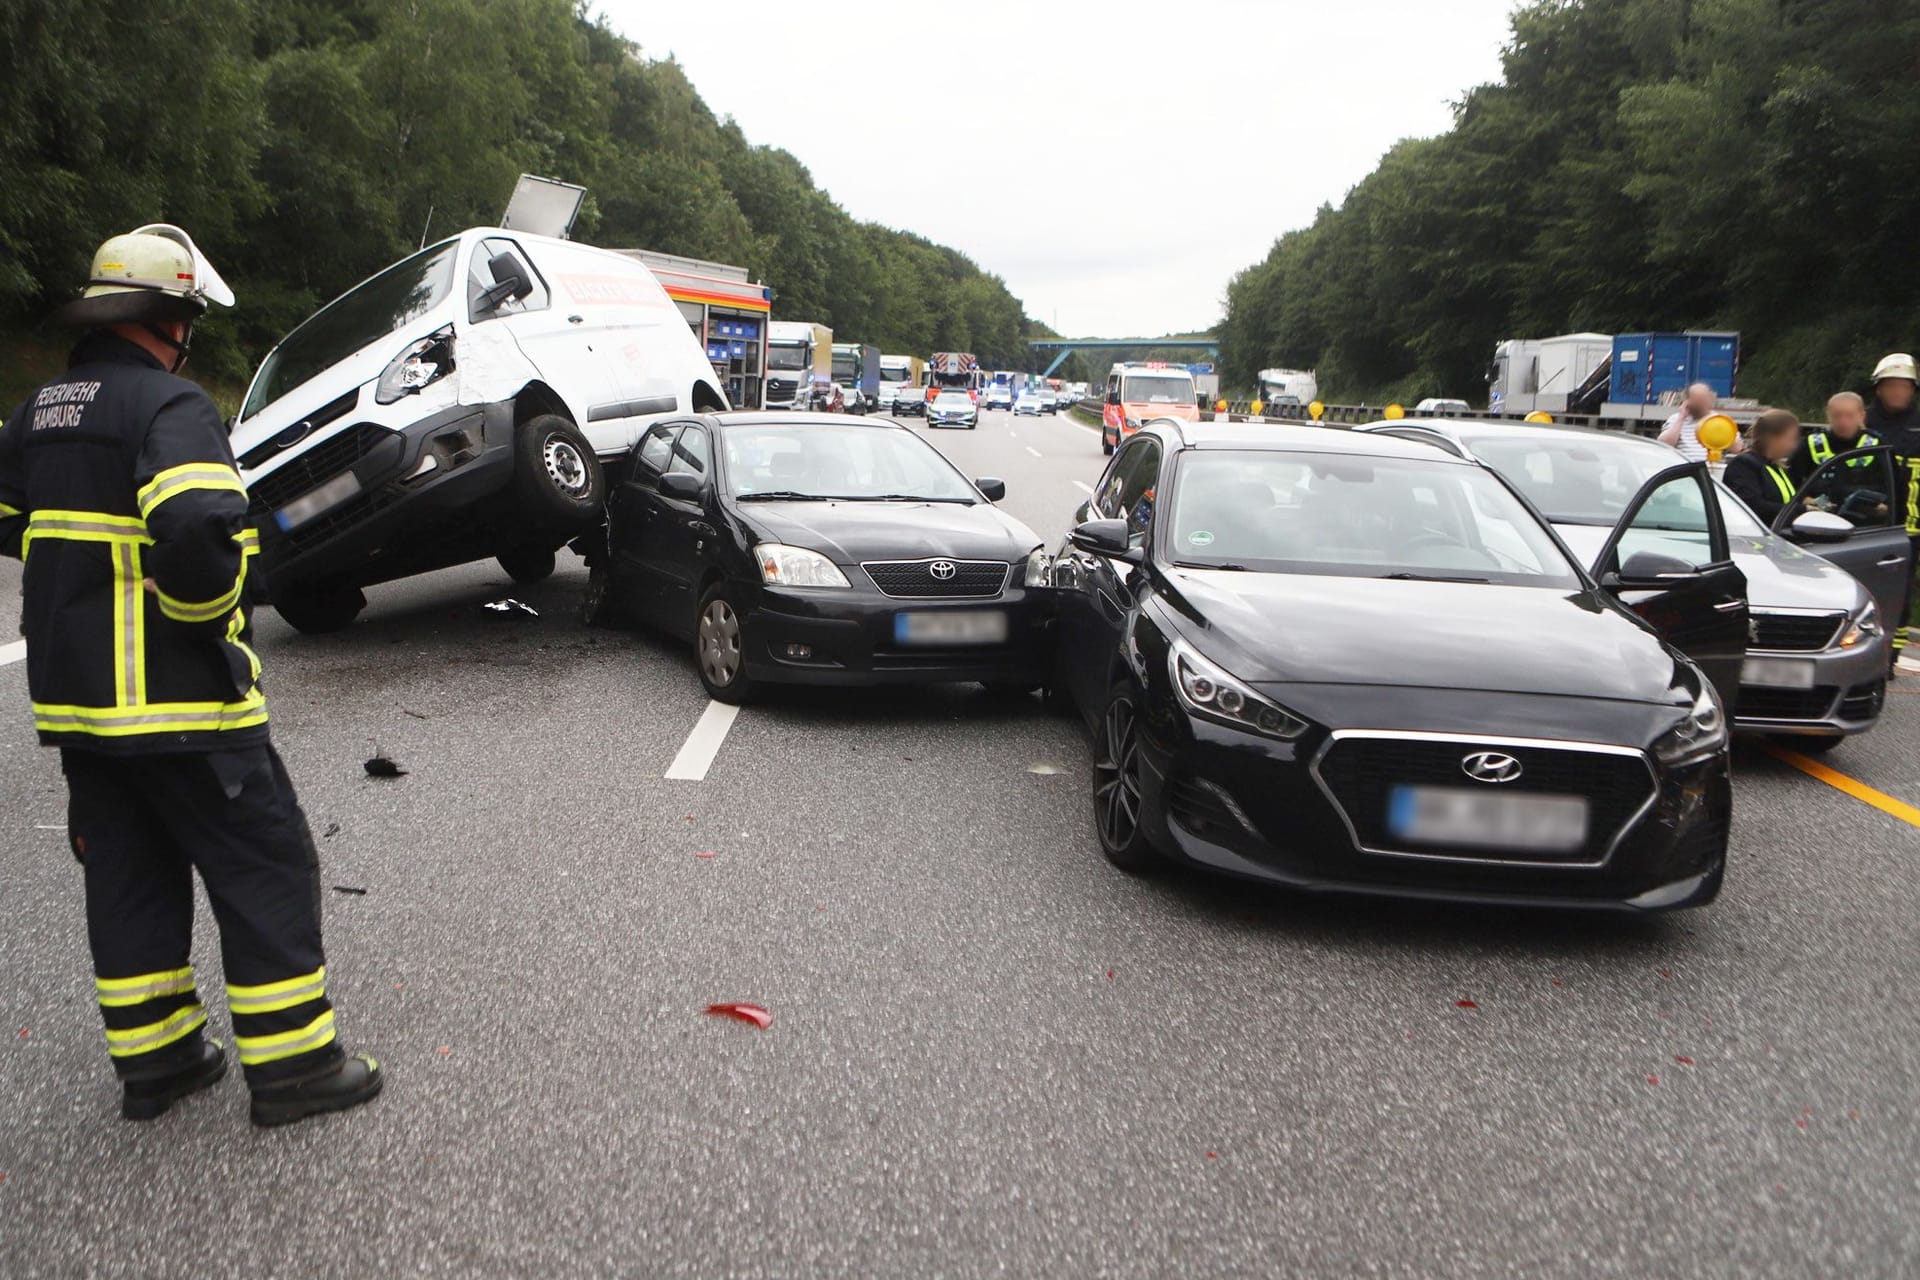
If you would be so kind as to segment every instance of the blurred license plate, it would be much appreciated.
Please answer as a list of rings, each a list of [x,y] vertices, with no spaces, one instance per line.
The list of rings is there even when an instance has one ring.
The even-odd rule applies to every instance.
[[[1580,848],[1587,841],[1589,805],[1585,797],[1501,794],[1462,788],[1399,786],[1391,791],[1387,826],[1395,837],[1413,842],[1492,848],[1568,852]]]
[[[986,645],[1006,642],[1009,632],[1008,618],[1003,611],[943,611],[939,612],[904,612],[895,615],[895,642],[905,645]]]
[[[1807,660],[1755,657],[1748,657],[1744,661],[1740,680],[1742,684],[1773,688],[1810,689],[1815,686],[1815,667],[1813,662]]]
[[[362,486],[350,470],[283,508],[274,516],[281,531],[288,531],[320,514],[328,508],[356,494]]]

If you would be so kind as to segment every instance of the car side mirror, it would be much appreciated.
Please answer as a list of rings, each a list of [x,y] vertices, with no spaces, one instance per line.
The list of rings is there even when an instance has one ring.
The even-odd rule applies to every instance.
[[[1617,589],[1658,589],[1673,586],[1699,577],[1699,567],[1679,558],[1650,551],[1639,551],[1630,556],[1616,573],[1608,574],[1602,585]]]
[[[1108,392],[1104,403],[1113,405],[1117,405],[1121,403],[1120,397],[1118,391]]]
[[[999,502],[1005,498],[1007,490],[1006,484],[1004,480],[992,477],[979,477],[974,482],[976,487],[989,502]]]
[[[1144,551],[1131,544],[1127,522],[1119,519],[1098,519],[1079,524],[1069,534],[1069,541],[1076,548],[1106,557],[1119,559],[1131,564],[1140,564],[1144,559]]]
[[[703,478],[688,472],[670,472],[661,476],[658,488],[663,497],[684,501],[696,501],[704,494],[705,484]]]
[[[1813,510],[1805,512],[1791,522],[1790,531],[1794,537],[1808,542],[1829,543],[1846,541],[1854,531],[1853,524],[1841,516],[1829,512]]]

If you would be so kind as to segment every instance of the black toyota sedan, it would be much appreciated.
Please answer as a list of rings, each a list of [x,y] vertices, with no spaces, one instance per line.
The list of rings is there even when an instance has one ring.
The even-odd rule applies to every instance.
[[[595,550],[583,613],[592,625],[628,617],[694,642],[700,678],[714,699],[741,703],[762,683],[839,684],[970,682],[1023,690],[1043,684],[1050,613],[1049,558],[1031,529],[992,504],[1006,492],[1001,479],[968,479],[914,432],[887,419],[815,414],[736,413],[655,424],[635,445],[609,497],[606,545]]]
[[[1297,888],[1512,903],[1658,910],[1705,904],[1721,885],[1731,804],[1724,699],[1736,683],[1746,638],[1746,601],[1704,465],[1682,463],[1653,476],[1628,504],[1590,577],[1526,501],[1493,471],[1426,445],[1315,428],[1240,427],[1158,421],[1119,450],[1055,561],[1061,676],[1095,736],[1094,805],[1098,840],[1111,862],[1136,872],[1173,860]],[[1676,558],[1674,531],[1698,533],[1699,562]]]

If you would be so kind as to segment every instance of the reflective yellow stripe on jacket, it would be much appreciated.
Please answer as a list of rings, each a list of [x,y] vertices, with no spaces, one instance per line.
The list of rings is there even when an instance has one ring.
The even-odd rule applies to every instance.
[[[245,490],[235,469],[223,463],[198,462],[180,465],[162,471],[137,492],[137,502],[143,519],[150,518],[154,509],[170,498],[191,490],[227,490],[245,497]]]
[[[1784,469],[1776,465],[1768,464],[1766,469],[1776,486],[1781,496],[1783,503],[1791,503],[1793,499],[1795,490],[1790,477]]]

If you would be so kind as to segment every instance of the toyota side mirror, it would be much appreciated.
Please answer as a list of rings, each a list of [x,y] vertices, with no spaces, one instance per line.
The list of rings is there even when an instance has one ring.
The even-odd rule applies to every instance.
[[[974,482],[976,487],[989,502],[999,502],[1005,498],[1007,490],[1005,480],[993,477],[979,477]]]
[[[663,497],[690,502],[699,500],[705,489],[705,483],[702,477],[686,472],[670,472],[661,476],[659,483],[659,492]]]
[[[1144,559],[1143,549],[1132,546],[1127,522],[1119,519],[1102,519],[1088,521],[1078,525],[1069,533],[1069,540],[1076,548],[1106,557],[1118,559],[1137,565]]]
[[[1854,525],[1843,517],[1829,512],[1814,510],[1803,513],[1791,522],[1790,531],[1795,538],[1809,542],[1829,543],[1846,541],[1854,531]]]

